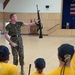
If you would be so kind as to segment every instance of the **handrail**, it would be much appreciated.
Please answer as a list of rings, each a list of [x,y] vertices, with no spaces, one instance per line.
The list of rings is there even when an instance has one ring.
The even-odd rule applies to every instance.
[[[56,25],[46,31],[49,31],[56,27],[57,26],[61,24],[56,24]]]

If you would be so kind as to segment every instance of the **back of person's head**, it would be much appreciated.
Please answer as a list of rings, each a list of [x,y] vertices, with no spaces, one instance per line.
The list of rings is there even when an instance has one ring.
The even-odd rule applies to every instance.
[[[35,67],[36,67],[38,72],[41,73],[42,73],[43,69],[45,68],[46,64],[45,60],[42,58],[38,58],[34,61]]]
[[[70,59],[71,60],[73,56],[74,52],[74,47],[72,45],[68,44],[62,44],[58,49],[58,55],[61,59],[59,60],[62,60],[64,62],[68,59]]]
[[[62,44],[58,49],[58,54],[59,60],[60,60],[65,63],[63,64],[60,72],[60,75],[64,75],[65,71],[65,67],[70,65],[70,62],[73,56],[74,52],[74,47],[72,45],[68,44]]]
[[[0,62],[4,62],[5,61],[9,58],[9,53],[10,55],[9,49],[5,46],[1,45],[0,48]]]

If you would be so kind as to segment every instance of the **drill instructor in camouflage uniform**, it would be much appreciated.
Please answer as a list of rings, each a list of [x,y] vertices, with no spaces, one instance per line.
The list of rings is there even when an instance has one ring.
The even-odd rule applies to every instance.
[[[26,26],[32,26],[36,24],[34,23],[28,23],[18,22],[17,19],[17,15],[14,13],[10,15],[10,19],[11,21],[10,22],[6,27],[5,37],[6,39],[10,44],[12,49],[13,59],[13,64],[18,65],[18,56],[19,54],[19,59],[21,67],[21,74],[24,75],[24,69],[23,71],[24,61],[24,54],[23,43],[21,35],[20,31],[21,32],[20,28],[22,28],[20,27],[25,25]],[[8,36],[9,34],[10,38]]]

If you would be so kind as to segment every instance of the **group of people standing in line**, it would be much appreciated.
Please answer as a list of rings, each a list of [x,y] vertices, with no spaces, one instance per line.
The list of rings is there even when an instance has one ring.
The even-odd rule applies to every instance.
[[[49,72],[50,73],[46,73],[45,74],[44,69],[46,66],[46,62],[44,58],[38,58],[34,61],[36,72],[30,73],[30,75],[75,75],[75,61],[74,63],[75,59],[74,46],[73,46],[69,44],[63,44],[59,47],[58,48],[58,55],[59,63],[59,67],[54,70]],[[9,58],[10,53],[8,48],[6,46],[2,45],[0,45],[0,75],[19,75],[18,71],[17,66],[12,64],[8,64]],[[24,73],[21,73],[21,75],[24,75]]]
[[[0,75],[19,75],[18,72],[17,68],[18,62],[18,57],[19,55],[19,60],[21,67],[21,75],[24,75],[24,54],[23,43],[21,35],[21,29],[20,31],[21,26],[30,26],[37,25],[35,24],[39,22],[38,21],[35,23],[36,22],[32,23],[28,23],[18,22],[17,17],[18,16],[14,13],[10,15],[10,22],[5,28],[6,30],[4,35],[6,39],[9,43],[11,47],[12,51],[13,59],[13,64],[8,64],[9,58],[10,53],[8,48],[6,46],[2,45],[0,45]],[[75,61],[74,57],[75,59],[74,52],[74,46],[73,46],[69,44],[63,44],[59,47],[58,48],[58,55],[59,63],[59,67],[52,71],[48,73],[44,73],[43,69],[46,67],[46,60],[45,62],[44,58],[37,58],[34,62],[36,70],[36,72],[29,74],[32,75],[75,75]],[[10,39],[9,37],[10,35]]]

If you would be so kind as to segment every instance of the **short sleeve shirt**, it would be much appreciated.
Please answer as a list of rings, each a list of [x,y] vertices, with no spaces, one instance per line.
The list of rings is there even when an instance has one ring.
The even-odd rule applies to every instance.
[[[6,29],[6,33],[7,31],[10,36],[11,36],[15,35],[20,34],[21,30],[21,26],[25,25],[22,23],[24,22],[17,22],[14,24],[10,23],[5,27]]]
[[[11,64],[0,62],[0,75],[19,75],[18,72],[17,66]]]
[[[29,75],[46,75],[46,73],[42,73],[34,72]]]
[[[75,75],[75,74],[74,70],[70,67],[65,67],[64,75]],[[48,73],[47,75],[60,75],[60,74],[62,67],[59,67],[54,70]]]

